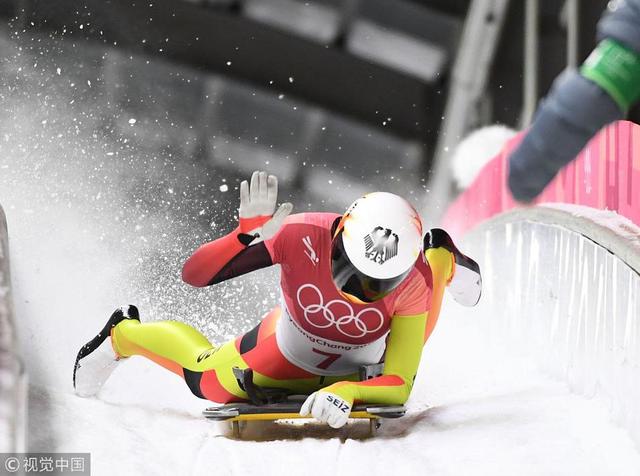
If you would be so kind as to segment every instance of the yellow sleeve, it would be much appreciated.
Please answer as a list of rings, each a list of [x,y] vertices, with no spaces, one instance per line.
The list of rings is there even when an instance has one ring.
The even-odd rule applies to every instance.
[[[433,280],[431,306],[429,311],[414,315],[397,315],[392,318],[390,332],[387,344],[383,376],[360,382],[340,381],[322,389],[331,392],[352,403],[356,401],[385,404],[404,404],[409,397],[418,368],[424,344],[437,321],[445,288],[455,272],[455,266],[452,253],[443,247],[427,249],[425,254],[431,269]]]
[[[428,313],[424,312],[413,316],[394,316],[391,322],[391,327],[386,349],[384,371],[382,375],[365,381],[359,382],[341,381],[322,389],[337,395],[349,402],[360,401],[369,403],[392,404],[405,404],[410,394],[420,361],[424,342],[424,336]]]

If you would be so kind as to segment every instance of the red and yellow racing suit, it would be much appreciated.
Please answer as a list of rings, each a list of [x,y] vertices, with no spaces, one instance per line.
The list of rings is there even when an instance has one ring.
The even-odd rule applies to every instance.
[[[423,346],[436,324],[444,290],[454,271],[453,255],[444,248],[428,249],[425,256],[420,256],[405,281],[380,301],[358,304],[344,299],[333,284],[330,267],[332,231],[341,216],[330,213],[303,213],[288,217],[276,235],[265,241],[245,246],[246,231],[256,228],[251,219],[241,219],[239,227],[230,234],[202,246],[186,261],[182,272],[185,282],[200,287],[214,284],[251,271],[276,264],[281,266],[281,303],[265,315],[256,328],[221,346],[213,346],[198,330],[180,321],[143,322],[124,320],[112,329],[112,345],[119,356],[143,355],[181,376],[196,396],[220,403],[245,400],[249,398],[233,374],[233,367],[252,368],[256,385],[289,389],[294,392],[307,394],[322,388],[352,402],[403,404],[409,396],[420,360]],[[364,381],[358,381],[358,368],[362,365],[384,362],[383,375]]]

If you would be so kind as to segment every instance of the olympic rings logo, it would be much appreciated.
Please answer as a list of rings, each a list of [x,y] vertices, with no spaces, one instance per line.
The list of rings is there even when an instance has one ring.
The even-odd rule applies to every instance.
[[[305,319],[310,325],[320,329],[325,329],[334,326],[342,335],[353,338],[361,338],[368,334],[374,333],[380,330],[384,324],[384,316],[378,309],[370,307],[362,309],[358,314],[354,315],[354,311],[350,304],[342,300],[338,299],[330,301],[325,305],[321,291],[314,284],[304,284],[297,290],[297,301],[303,311]],[[306,289],[311,289],[316,295],[316,304],[303,304],[301,297],[302,293]],[[373,328],[369,328],[363,317],[368,314],[374,319],[379,321],[377,325]],[[335,314],[341,314],[338,318]],[[342,312],[338,311],[342,308]]]

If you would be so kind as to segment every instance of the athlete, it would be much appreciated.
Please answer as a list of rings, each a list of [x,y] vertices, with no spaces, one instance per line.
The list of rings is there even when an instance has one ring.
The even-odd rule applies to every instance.
[[[301,409],[301,416],[309,415],[336,428],[345,425],[354,402],[402,404],[408,399],[420,360],[423,346],[437,322],[444,287],[451,282],[457,267],[464,281],[453,296],[472,305],[480,298],[479,273],[473,262],[458,252],[446,233],[437,229],[423,237],[421,218],[412,206],[399,196],[382,192],[368,194],[355,201],[343,215],[332,213],[305,213],[290,215],[292,204],[284,203],[276,210],[277,178],[258,171],[240,185],[239,226],[227,235],[200,246],[184,264],[182,276],[186,283],[200,288],[276,264],[281,265],[280,304],[266,314],[255,328],[228,343],[214,347],[199,331],[181,321],[141,322],[136,307],[131,305],[116,309],[101,332],[80,350],[74,369],[74,388],[80,396],[95,395],[120,361],[140,354],[181,376],[195,396],[220,403],[249,400],[249,396],[233,369],[252,369],[254,384],[261,388],[277,388],[308,396]],[[384,362],[382,375],[359,382],[359,367]]]

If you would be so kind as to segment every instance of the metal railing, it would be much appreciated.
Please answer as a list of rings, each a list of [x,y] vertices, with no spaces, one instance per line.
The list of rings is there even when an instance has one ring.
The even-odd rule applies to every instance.
[[[431,209],[436,208],[443,212],[452,197],[452,177],[450,160],[456,147],[475,125],[473,120],[478,114],[480,99],[485,92],[492,61],[496,54],[502,26],[509,4],[509,0],[474,0],[469,8],[461,41],[453,69],[451,83],[439,136],[434,153],[433,169],[430,181],[429,205]],[[535,114],[540,96],[539,76],[540,66],[539,58],[540,50],[540,0],[527,0],[524,4],[523,49],[522,107],[518,127],[527,128]],[[566,0],[561,16],[566,26],[566,35],[567,46],[566,63],[568,68],[577,67],[579,52],[579,37],[580,7],[584,8],[578,0]]]
[[[23,363],[18,352],[18,345],[13,310],[10,275],[8,236],[6,220],[2,207],[0,207],[0,452],[22,452],[26,450],[26,407],[27,381]]]
[[[524,30],[524,40],[523,99],[522,111],[520,119],[520,127],[525,128],[529,126],[534,116],[540,97],[539,79],[540,31],[539,27],[540,7],[539,0],[526,0],[525,7]],[[579,25],[579,10],[580,6],[578,0],[566,0],[562,9],[561,16],[566,28],[566,68],[574,68],[578,67]]]
[[[520,128],[527,127],[530,123],[536,110],[539,94],[538,80],[539,62],[539,0],[527,0],[525,4],[524,47],[523,56],[524,56],[523,77],[523,99],[522,110],[520,118]]]
[[[436,219],[432,210],[437,209],[443,212],[451,197],[452,176],[450,162],[454,149],[468,132],[479,100],[486,88],[492,63],[495,56],[509,0],[474,0],[468,10],[460,43],[451,75],[451,84],[444,112],[443,119],[434,154],[433,170],[430,181],[429,205],[432,211],[431,216]]]

